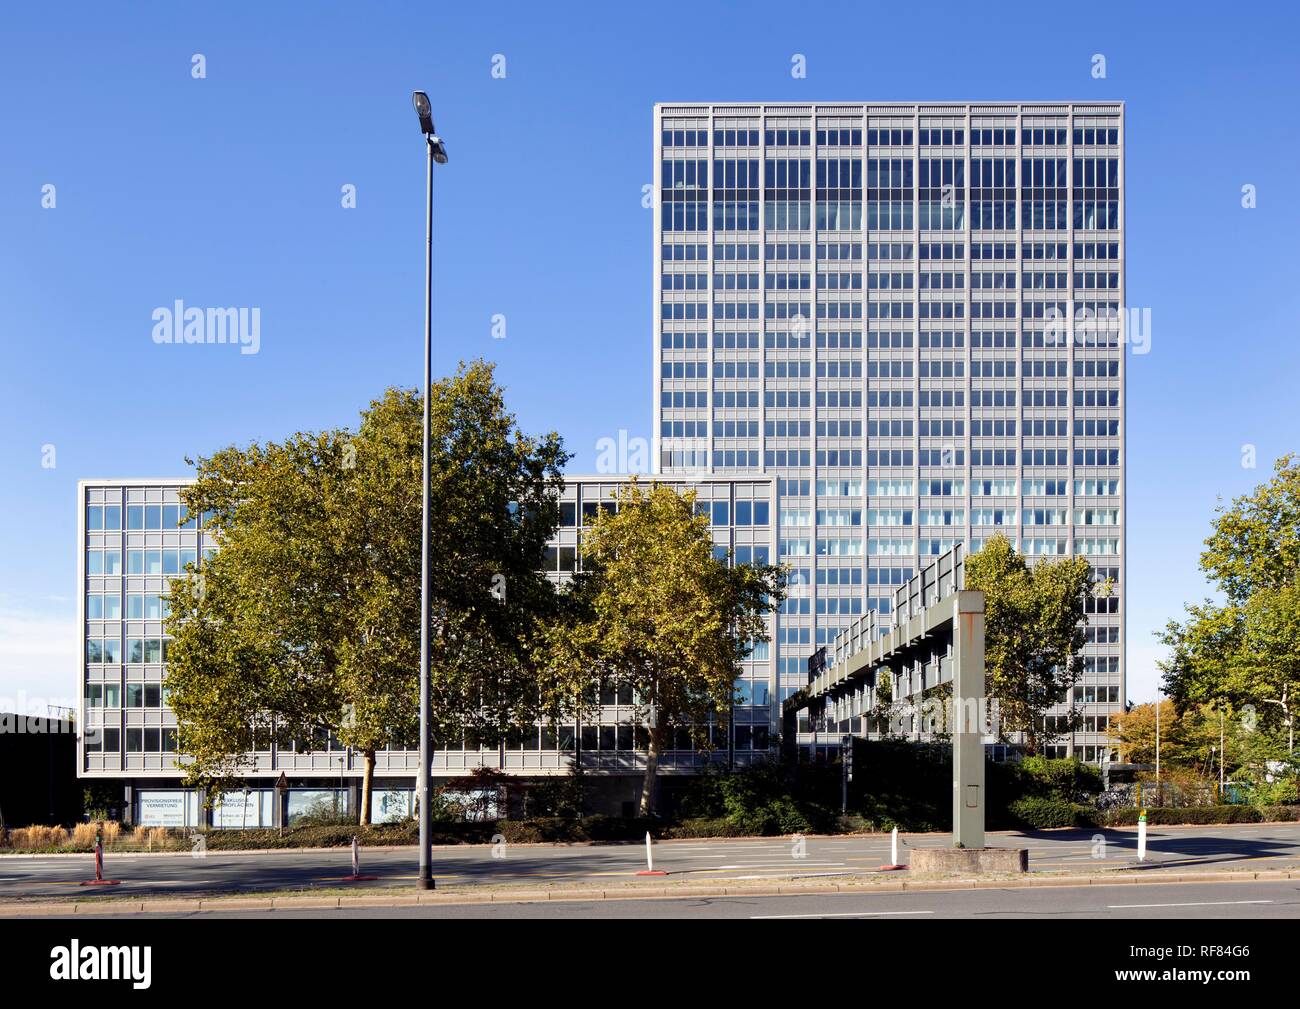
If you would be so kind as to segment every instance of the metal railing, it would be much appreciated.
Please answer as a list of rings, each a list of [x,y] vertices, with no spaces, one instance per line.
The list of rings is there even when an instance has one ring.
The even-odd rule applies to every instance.
[[[893,621],[895,626],[920,615],[925,610],[964,587],[964,546],[959,543],[896,590],[894,594]]]
[[[891,614],[885,618],[873,610],[843,627],[826,650],[826,664],[829,669],[838,666],[882,635],[922,613],[964,587],[964,548],[960,542],[895,590]]]

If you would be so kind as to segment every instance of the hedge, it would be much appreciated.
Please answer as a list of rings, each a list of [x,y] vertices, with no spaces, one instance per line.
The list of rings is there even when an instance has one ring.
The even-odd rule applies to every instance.
[[[1251,823],[1261,822],[1264,818],[1256,807],[1241,805],[1216,805],[1201,807],[1151,807],[1146,809],[1147,823],[1151,825],[1205,825]],[[1137,824],[1141,809],[1129,807],[1112,810],[1105,817],[1108,826],[1132,826]],[[1285,810],[1289,807],[1274,807],[1274,811]],[[1294,820],[1295,814],[1282,818]],[[1279,818],[1270,816],[1266,819]]]
[[[1038,796],[1030,796],[1010,802],[1007,813],[1019,824],[1032,829],[1047,829],[1073,827],[1089,827],[1097,825],[1097,812],[1094,808],[1058,798]]]

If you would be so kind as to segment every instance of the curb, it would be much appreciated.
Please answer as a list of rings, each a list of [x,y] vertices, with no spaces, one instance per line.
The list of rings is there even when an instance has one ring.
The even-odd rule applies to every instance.
[[[589,890],[506,890],[483,893],[428,892],[382,895],[304,896],[249,898],[150,899],[0,904],[0,918],[153,913],[194,913],[241,910],[264,911],[313,909],[319,910],[427,905],[475,905],[499,903],[583,902],[599,900],[637,900],[740,897],[813,896],[830,893],[862,893],[937,892],[976,889],[1017,889],[1021,888],[1252,882],[1300,879],[1300,870],[1265,870],[1249,872],[1210,871],[1152,876],[1143,874],[990,880],[910,880],[887,883],[842,883],[814,886],[793,884],[762,888],[691,885],[658,885],[632,890],[593,889]]]

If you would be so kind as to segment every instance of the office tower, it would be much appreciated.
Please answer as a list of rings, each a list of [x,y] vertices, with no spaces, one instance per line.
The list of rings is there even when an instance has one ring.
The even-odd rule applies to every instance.
[[[1115,586],[1110,598],[1090,600],[1086,669],[1073,697],[1084,706],[1083,731],[1068,734],[1047,752],[1100,759],[1107,717],[1124,703],[1124,373],[1123,106],[1119,103],[857,104],[659,104],[655,110],[655,425],[662,474],[767,475],[776,477],[778,557],[792,568],[792,590],[778,617],[775,646],[782,698],[806,682],[807,656],[853,618],[872,608],[887,616],[891,589],[958,541],[972,551],[999,532],[1030,558],[1082,555]]]

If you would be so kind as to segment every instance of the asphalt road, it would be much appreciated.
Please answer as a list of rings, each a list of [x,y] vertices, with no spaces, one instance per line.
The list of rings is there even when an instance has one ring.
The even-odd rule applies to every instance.
[[[336,885],[350,870],[349,850],[287,851],[249,853],[211,852],[198,859],[188,854],[146,855],[106,853],[106,875],[122,885],[94,890],[105,896],[187,895],[294,889]],[[731,879],[781,879],[866,873],[889,861],[888,836],[809,838],[800,845],[790,839],[670,841],[654,845],[656,868],[668,871],[674,880],[718,882]],[[643,845],[588,845],[453,846],[434,848],[433,866],[440,890],[480,885],[627,882],[645,865]],[[1147,858],[1154,871],[1189,871],[1243,867],[1274,869],[1300,866],[1300,824],[1150,829]],[[1136,830],[989,833],[990,846],[1028,847],[1031,871],[1090,871],[1131,866],[1136,862]],[[0,856],[0,899],[86,895],[79,883],[93,876],[93,857],[87,856]],[[352,886],[400,886],[415,879],[416,851],[412,849],[362,849],[362,871],[379,879]],[[905,835],[902,860],[907,861],[906,848],[948,844],[947,834]],[[1105,839],[1104,847],[1092,840],[1097,832]]]
[[[298,910],[205,912],[149,915],[150,919],[163,917],[252,919],[266,918],[341,919],[393,918],[398,919],[748,919],[765,920],[872,919],[890,921],[1009,918],[1074,919],[1300,919],[1300,881],[1281,882],[1093,885],[1078,887],[1050,887],[877,893],[829,893],[812,896],[775,896],[535,902]],[[97,917],[79,913],[76,920]]]

